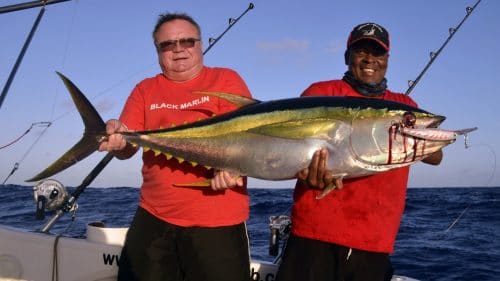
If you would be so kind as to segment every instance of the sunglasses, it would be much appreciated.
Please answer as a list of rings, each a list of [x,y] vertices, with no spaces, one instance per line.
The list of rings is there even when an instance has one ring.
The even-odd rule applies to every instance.
[[[158,51],[163,52],[169,51],[173,51],[176,47],[178,44],[183,48],[190,48],[194,47],[194,46],[197,41],[201,41],[200,39],[194,38],[180,38],[182,39],[174,40],[169,40],[163,41],[157,44],[156,46]]]

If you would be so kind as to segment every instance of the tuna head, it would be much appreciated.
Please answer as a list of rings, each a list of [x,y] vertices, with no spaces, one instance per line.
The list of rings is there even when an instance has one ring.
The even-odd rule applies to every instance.
[[[439,129],[438,126],[445,120],[444,116],[435,115],[429,112],[396,110],[373,110],[369,110],[353,118],[350,139],[351,152],[357,164],[366,170],[377,171],[382,171],[408,165],[423,159],[433,153],[454,142],[456,138],[462,131],[451,131]]]

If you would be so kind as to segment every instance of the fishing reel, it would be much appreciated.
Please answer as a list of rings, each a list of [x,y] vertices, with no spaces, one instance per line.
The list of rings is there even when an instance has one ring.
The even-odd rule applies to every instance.
[[[280,241],[282,238],[285,242],[289,235],[291,226],[291,220],[289,216],[283,215],[269,217],[270,222],[269,224],[270,230],[269,251],[269,255],[276,257],[279,255]]]
[[[62,208],[68,196],[66,189],[60,182],[52,179],[48,179],[39,182],[33,187],[35,204],[36,204],[36,219],[41,220],[45,219],[45,210],[49,211],[53,211]]]

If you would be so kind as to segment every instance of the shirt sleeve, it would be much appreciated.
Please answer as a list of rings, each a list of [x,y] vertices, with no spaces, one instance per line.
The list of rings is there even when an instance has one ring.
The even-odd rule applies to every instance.
[[[126,102],[119,119],[122,123],[126,125],[128,129],[136,131],[141,130],[145,130],[145,98],[142,89],[139,83],[132,91]]]

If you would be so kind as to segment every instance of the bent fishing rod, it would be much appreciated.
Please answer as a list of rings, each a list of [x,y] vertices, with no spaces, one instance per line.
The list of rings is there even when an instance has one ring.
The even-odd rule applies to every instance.
[[[449,28],[449,33],[448,37],[438,50],[438,51],[434,52],[430,52],[430,60],[421,72],[416,78],[415,80],[409,80],[408,83],[409,88],[406,90],[405,95],[409,95],[414,88],[421,79],[422,77],[438,56],[451,39],[460,28],[465,21],[474,10],[476,7],[481,1],[482,0],[478,0],[471,8],[470,6],[466,7],[466,14],[462,20],[458,25],[459,26]]]
[[[52,227],[64,213],[70,212],[76,205],[76,201],[80,195],[85,189],[100,173],[115,156],[109,151],[106,155],[93,169],[76,189],[72,194],[62,205],[51,218],[39,231],[44,233],[48,233]],[[229,25],[217,39],[210,38],[209,46],[203,53],[204,56],[223,36],[234,24],[250,10],[254,8],[253,3],[250,3],[247,9],[236,19],[230,18],[229,21]]]

